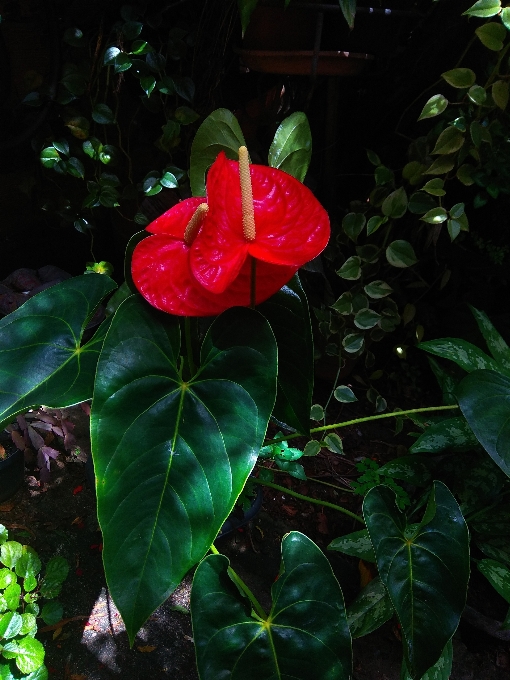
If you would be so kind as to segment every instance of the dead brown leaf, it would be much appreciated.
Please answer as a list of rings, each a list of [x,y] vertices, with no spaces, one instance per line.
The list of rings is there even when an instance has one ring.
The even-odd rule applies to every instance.
[[[143,653],[148,653],[153,652],[156,648],[156,646],[146,645],[144,646],[137,646],[138,651],[142,652]]]

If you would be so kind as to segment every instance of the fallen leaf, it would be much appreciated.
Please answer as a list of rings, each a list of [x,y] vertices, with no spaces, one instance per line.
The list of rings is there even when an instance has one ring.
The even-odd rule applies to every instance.
[[[364,588],[376,575],[374,567],[368,563],[363,560],[359,560],[358,568],[360,575],[360,589]]]
[[[0,511],[5,512],[10,512],[14,507],[14,502],[5,502],[7,503],[0,504]]]
[[[294,516],[296,515],[298,511],[296,507],[291,506],[287,505],[282,505],[281,507],[288,516]]]
[[[317,515],[317,527],[318,531],[322,534],[328,534],[329,532],[327,517],[324,512],[322,512]]]
[[[82,492],[83,490],[83,485],[79,485],[73,489],[73,495],[75,495]]]
[[[58,638],[62,632],[62,627],[58,627],[54,632],[52,638],[54,640]]]
[[[81,524],[83,522],[82,518],[78,516],[71,522],[71,525]]]
[[[156,646],[146,645],[144,646],[137,646],[138,651],[142,652],[143,653],[148,653],[153,652],[156,648]]]

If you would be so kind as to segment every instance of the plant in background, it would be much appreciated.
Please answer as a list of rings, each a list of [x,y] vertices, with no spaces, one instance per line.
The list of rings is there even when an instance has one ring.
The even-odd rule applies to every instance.
[[[351,674],[351,637],[396,613],[403,633],[403,675],[416,679],[451,662],[451,640],[465,603],[469,571],[469,549],[466,523],[456,499],[442,481],[433,481],[423,457],[406,456],[378,469],[379,478],[404,480],[411,504],[402,513],[393,490],[382,484],[373,485],[363,499],[363,518],[332,502],[327,505],[366,526],[360,543],[377,564],[379,579],[367,601],[383,603],[362,614],[345,609],[341,590],[324,555],[308,538],[294,531],[283,540],[281,573],[273,588],[273,605],[269,615],[215,547],[214,540],[244,488],[262,450],[282,469],[300,455],[284,443],[298,436],[314,437],[302,454],[315,455],[324,446],[341,456],[342,442],[336,430],[351,424],[430,411],[457,411],[456,404],[400,411],[310,428],[314,350],[307,301],[295,270],[322,251],[329,231],[326,214],[311,193],[299,184],[306,172],[311,152],[310,132],[305,115],[297,112],[280,124],[269,152],[269,168],[249,165],[243,136],[232,113],[219,109],[203,122],[193,142],[189,175],[194,197],[174,208],[129,243],[126,258],[126,281],[107,303],[108,316],[88,341],[83,334],[97,306],[117,288],[107,275],[90,272],[41,292],[0,321],[0,421],[4,423],[38,403],[57,408],[91,399],[91,436],[99,519],[104,541],[103,559],[110,592],[124,620],[131,643],[144,620],[172,593],[188,570],[199,563],[192,588],[192,616],[199,674],[202,680],[256,671],[267,679],[278,673],[309,680],[334,676],[346,680]],[[248,261],[250,272],[243,280],[243,306],[230,306],[219,314],[210,301],[233,292]],[[268,266],[292,278],[284,285],[274,277],[258,304],[259,270]],[[293,433],[267,440],[266,433],[270,416]],[[251,480],[322,505],[326,504],[258,477]],[[334,388],[334,398],[346,402],[356,398],[345,385]],[[168,278],[151,286],[151,277],[160,265],[169,268]],[[192,317],[186,303],[190,284],[200,309]],[[304,217],[294,228],[288,223],[287,212]],[[323,418],[323,409],[314,404],[312,418]],[[177,262],[177,277],[170,270],[171,262]],[[413,493],[411,485],[426,492]]]
[[[459,64],[441,76],[452,95],[435,94],[425,104],[418,120],[436,122],[427,134],[411,142],[408,149],[408,161],[399,173],[387,167],[374,151],[368,151],[368,159],[374,167],[375,185],[366,202],[353,202],[327,252],[327,257],[336,273],[331,279],[334,296],[315,311],[321,332],[328,341],[323,351],[328,355],[338,357],[341,363],[364,355],[366,374],[363,380],[368,399],[374,404],[376,412],[386,409],[386,402],[374,384],[384,373],[376,366],[374,344],[400,329],[394,345],[403,345],[415,336],[421,341],[424,328],[415,320],[418,301],[430,290],[437,287],[441,289],[448,283],[451,273],[449,261],[432,262],[430,246],[435,246],[441,237],[456,241],[469,231],[468,213],[471,202],[475,209],[502,194],[508,194],[510,159],[508,144],[508,61],[510,12],[497,0],[493,2],[477,2],[463,14],[489,20],[476,28],[470,47],[480,42],[487,48],[487,57],[481,65],[478,73]],[[477,232],[474,243],[487,252],[494,262],[501,264],[506,256],[507,246],[496,246]]]
[[[44,576],[40,576],[41,562],[35,550],[29,546],[8,539],[7,529],[0,524],[0,677],[6,680],[17,678],[26,678],[30,680],[44,680],[48,678],[48,672],[44,664],[45,651],[43,645],[35,637],[37,633],[37,618],[39,617],[48,625],[52,625],[61,620],[63,611],[61,603],[55,600],[68,573],[69,567],[67,560],[59,556],[53,557],[46,566]],[[47,600],[41,608],[40,600]]]
[[[164,11],[155,17],[132,5],[125,5],[120,10],[121,18],[105,28],[101,21],[99,33],[87,34],[78,27],[70,27],[64,33],[64,62],[56,98],[59,119],[52,122],[51,132],[33,142],[38,148],[42,165],[54,174],[61,192],[59,196],[49,197],[44,207],[58,212],[63,220],[85,234],[95,227],[102,208],[114,209],[143,227],[149,221],[140,209],[141,200],[156,195],[164,188],[178,189],[187,180],[186,173],[176,165],[184,160],[182,148],[189,134],[186,129],[199,119],[199,114],[190,107],[194,99],[195,85],[191,78],[183,73],[190,48],[193,43],[193,32],[190,26],[172,24]],[[140,175],[141,169],[133,163],[133,152],[139,152],[139,137],[141,127],[148,140],[152,139],[150,155],[158,157],[159,167]],[[45,93],[35,91],[25,97],[26,105],[39,106],[44,102]],[[82,183],[70,184],[63,176],[77,178]],[[63,136],[64,126],[69,134]]]

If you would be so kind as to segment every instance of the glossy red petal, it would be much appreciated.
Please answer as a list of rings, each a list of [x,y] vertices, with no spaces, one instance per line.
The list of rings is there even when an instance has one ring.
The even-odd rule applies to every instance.
[[[192,217],[199,205],[205,202],[205,198],[193,197],[182,201],[178,203],[155,220],[146,227],[146,231],[155,234],[164,234],[182,239],[186,226]]]
[[[326,212],[308,188],[286,173],[276,169],[257,165],[250,165],[255,215],[256,237],[252,242],[245,241],[242,224],[241,193],[238,162],[227,160],[225,154],[221,152],[210,170],[207,179],[207,191],[209,210],[207,218],[207,228],[203,228],[193,245],[191,256],[191,266],[195,277],[210,291],[221,292],[233,281],[241,267],[245,257],[250,254],[259,260],[271,263],[299,267],[318,255],[326,247],[330,234],[329,218]]]
[[[133,280],[138,290],[151,305],[162,311],[181,316],[214,316],[233,306],[249,306],[251,298],[251,258],[247,258],[237,278],[222,294],[211,293],[198,283],[191,272],[189,264],[189,247],[182,241],[161,234],[147,237],[137,245],[134,251],[131,265]],[[256,271],[256,304],[262,303],[289,281],[296,271],[295,267],[274,265],[263,262],[257,262]]]

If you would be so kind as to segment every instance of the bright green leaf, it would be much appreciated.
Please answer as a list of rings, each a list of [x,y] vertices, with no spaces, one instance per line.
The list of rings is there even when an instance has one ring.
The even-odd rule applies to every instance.
[[[476,75],[470,68],[456,68],[441,74],[441,77],[449,84],[455,88],[462,89],[469,88],[475,83]]]
[[[428,100],[423,109],[418,119],[421,120],[439,115],[447,108],[448,104],[448,100],[442,95],[438,94],[433,96]]]
[[[461,148],[465,139],[463,133],[454,127],[448,127],[441,132],[431,153],[432,154],[437,154],[441,155],[450,154]]]
[[[447,220],[448,214],[446,210],[442,207],[438,207],[428,211],[425,215],[423,215],[420,219],[425,222],[431,224],[439,224]]]
[[[501,9],[501,4],[500,0],[476,0],[478,1],[462,14],[467,15],[483,18],[487,18],[498,14]]]
[[[481,86],[477,85],[473,85],[468,91],[468,96],[472,102],[478,105],[482,105],[486,101],[487,95],[485,89]]]
[[[245,145],[244,137],[235,116],[226,109],[217,109],[205,119],[199,128],[192,144],[189,175],[193,196],[205,196],[205,174],[216,158],[220,151],[224,151],[228,159],[237,160],[239,147]]]
[[[311,159],[312,147],[312,141],[310,127],[306,115],[301,112],[295,112],[281,123],[276,132],[270,147],[268,157],[268,163],[270,167],[274,167],[286,172],[302,182],[306,174]]]
[[[503,48],[503,44],[506,36],[506,29],[500,22],[489,22],[478,27],[475,31],[476,34],[485,47],[493,51],[499,51]]]
[[[444,186],[444,180],[438,178],[429,180],[422,188],[422,191],[426,192],[429,194],[436,196],[444,196],[446,193],[443,188]]]

